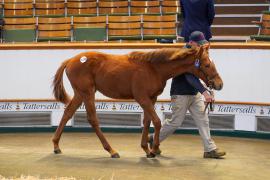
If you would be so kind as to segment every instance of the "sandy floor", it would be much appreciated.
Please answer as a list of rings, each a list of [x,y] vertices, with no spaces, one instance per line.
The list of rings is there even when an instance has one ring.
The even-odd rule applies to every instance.
[[[21,179],[26,179],[28,175],[33,177],[27,179],[45,179],[46,178],[57,179],[61,177],[66,177],[63,179],[124,180],[132,179],[147,180],[179,179],[194,180],[202,179],[213,180],[239,180],[262,180],[270,179],[270,141],[264,140],[238,138],[220,137],[213,137],[219,148],[227,151],[227,155],[225,159],[202,159],[203,148],[199,136],[191,135],[173,135],[162,143],[161,148],[164,154],[154,159],[147,159],[140,147],[140,134],[133,134],[107,133],[106,136],[111,144],[121,155],[121,159],[111,159],[108,153],[104,151],[95,134],[91,133],[64,133],[60,144],[63,154],[57,155],[52,153],[51,133],[17,133],[15,134],[0,134],[0,179],[10,179],[11,177]]]

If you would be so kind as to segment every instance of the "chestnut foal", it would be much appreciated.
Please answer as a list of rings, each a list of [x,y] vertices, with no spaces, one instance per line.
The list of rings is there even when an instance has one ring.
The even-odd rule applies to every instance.
[[[222,80],[217,71],[214,64],[209,58],[208,50],[210,46],[203,46],[199,48],[184,49],[182,48],[174,48],[160,49],[147,52],[141,52],[137,51],[122,55],[107,54],[99,52],[87,52],[81,53],[70,59],[64,61],[57,71],[54,78],[53,85],[53,90],[55,99],[67,105],[59,125],[53,138],[54,150],[56,154],[61,152],[59,145],[60,138],[64,127],[69,119],[71,118],[82,103],[84,103],[86,108],[88,120],[102,144],[105,150],[109,152],[112,158],[120,158],[119,154],[111,147],[100,129],[95,107],[95,92],[98,91],[109,97],[119,99],[135,99],[142,108],[144,113],[142,138],[141,141],[141,146],[148,158],[153,158],[159,146],[159,134],[161,126],[161,122],[154,109],[154,105],[157,99],[157,96],[161,94],[166,84],[167,80],[173,77],[186,72],[192,73],[203,80],[207,84],[217,90],[221,89],[223,84]],[[71,100],[64,89],[63,80],[63,75],[65,69],[67,76],[74,91],[74,95]],[[155,134],[154,138],[153,149],[150,151],[147,144],[148,133],[151,120],[154,126]]]

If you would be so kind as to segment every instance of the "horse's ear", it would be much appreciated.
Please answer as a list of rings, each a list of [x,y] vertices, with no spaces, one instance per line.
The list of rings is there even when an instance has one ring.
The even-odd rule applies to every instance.
[[[209,51],[210,47],[210,43],[207,43],[203,45],[203,48],[208,51]]]
[[[201,46],[199,49],[199,52],[197,54],[197,58],[200,59],[200,57],[201,57],[203,53],[205,48],[203,47],[205,46]]]
[[[182,49],[179,51],[174,52],[169,59],[171,60],[175,60],[182,59],[189,55],[194,54],[196,52],[196,48],[192,48],[188,49]]]

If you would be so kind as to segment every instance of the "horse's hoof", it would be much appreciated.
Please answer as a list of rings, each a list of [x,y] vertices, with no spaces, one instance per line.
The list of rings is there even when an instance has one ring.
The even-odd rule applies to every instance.
[[[150,153],[146,155],[148,159],[149,158],[155,158],[156,155],[154,153],[150,152]]]
[[[120,155],[117,153],[113,154],[112,153],[111,158],[120,158]]]
[[[61,154],[62,153],[60,149],[55,149],[54,152],[56,154]]]

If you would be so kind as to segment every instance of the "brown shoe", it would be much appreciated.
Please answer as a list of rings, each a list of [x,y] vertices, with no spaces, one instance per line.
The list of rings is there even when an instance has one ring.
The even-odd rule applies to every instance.
[[[153,147],[153,135],[151,135],[148,137],[148,141],[150,149],[154,148]],[[158,148],[156,152],[156,155],[160,155],[162,151]]]
[[[220,151],[218,149],[214,149],[216,150],[213,150],[209,152],[204,152],[204,156],[202,157],[207,158],[216,158],[216,159],[220,158],[225,155],[226,155],[226,152]]]

